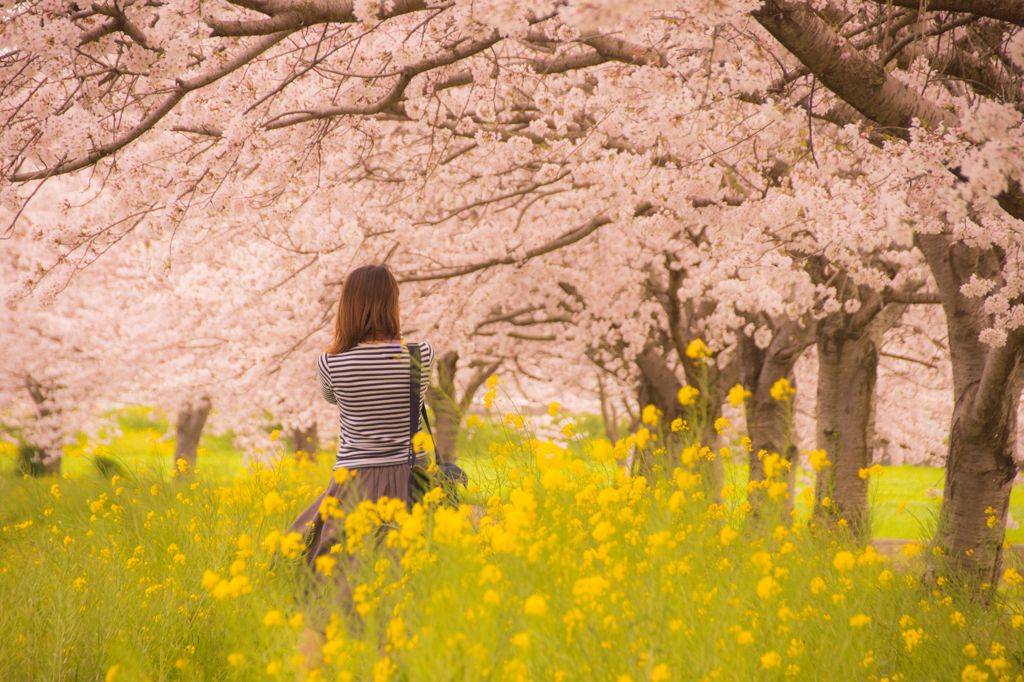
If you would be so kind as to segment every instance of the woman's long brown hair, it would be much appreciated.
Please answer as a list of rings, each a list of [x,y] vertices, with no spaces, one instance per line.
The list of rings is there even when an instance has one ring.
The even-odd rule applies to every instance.
[[[375,341],[391,338],[398,339],[400,335],[399,304],[399,294],[398,283],[388,268],[383,265],[367,265],[352,271],[345,280],[340,297],[336,319],[334,339],[326,353],[335,354],[349,350],[368,337]]]

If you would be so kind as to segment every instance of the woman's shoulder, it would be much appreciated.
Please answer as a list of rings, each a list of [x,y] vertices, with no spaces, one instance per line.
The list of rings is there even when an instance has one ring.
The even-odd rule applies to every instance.
[[[432,365],[434,358],[434,348],[429,342],[423,341],[403,340],[403,342],[407,347],[415,345],[418,348],[420,357],[424,365],[428,366]]]

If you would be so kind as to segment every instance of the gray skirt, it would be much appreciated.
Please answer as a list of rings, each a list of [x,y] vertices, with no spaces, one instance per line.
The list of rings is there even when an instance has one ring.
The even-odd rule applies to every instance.
[[[355,509],[364,500],[375,502],[383,497],[408,501],[409,489],[410,463],[353,470],[354,476],[340,485],[332,477],[326,490],[307,507],[289,527],[289,532],[298,532],[304,536],[306,548],[304,554],[307,564],[313,568],[317,557],[330,553],[331,547],[344,541],[344,518],[329,516],[325,521],[319,512],[322,503],[330,495],[338,500],[338,508],[348,513]]]

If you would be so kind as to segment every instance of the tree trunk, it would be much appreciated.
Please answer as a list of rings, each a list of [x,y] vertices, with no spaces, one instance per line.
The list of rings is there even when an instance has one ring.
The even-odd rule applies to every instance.
[[[943,235],[917,235],[914,240],[926,258],[938,286],[946,314],[954,383],[954,407],[949,436],[944,498],[934,545],[943,553],[933,564],[933,569],[950,575],[983,600],[997,586],[1001,573],[1002,546],[1005,539],[1005,520],[1016,469],[1012,458],[1017,426],[1016,412],[1020,398],[1022,330],[1012,330],[1002,346],[992,348],[979,340],[979,333],[991,324],[991,318],[984,310],[983,298],[965,298],[960,289],[971,275],[998,280],[1001,276],[1003,258],[1000,251],[970,248]]]
[[[816,511],[834,520],[843,518],[858,538],[870,535],[870,509],[868,501],[868,481],[859,475],[859,470],[870,467],[874,424],[875,388],[877,373],[878,350],[867,333],[853,338],[827,335],[818,336],[818,379],[816,408],[817,426],[816,448],[826,451],[830,464],[818,470],[815,488]],[[831,505],[826,508],[820,503],[828,497]]]
[[[294,443],[296,456],[304,453],[312,461],[316,461],[319,451],[318,427],[315,421],[311,425],[306,428],[295,428],[291,430],[291,437]]]
[[[433,434],[437,451],[444,463],[454,463],[458,456],[458,438],[461,422],[477,391],[500,366],[500,361],[488,363],[477,361],[470,363],[470,367],[475,368],[475,372],[466,384],[462,397],[458,399],[455,378],[458,368],[459,354],[450,350],[437,360],[437,380],[427,389],[427,403],[434,414]]]
[[[871,467],[874,441],[877,368],[882,334],[897,322],[907,306],[891,304],[883,309],[878,295],[864,287],[860,293],[861,307],[853,316],[841,311],[829,315],[817,325],[818,377],[816,408],[816,448],[826,451],[830,464],[818,471],[815,489],[816,512],[823,520],[835,522],[843,519],[858,539],[864,540],[870,536],[870,509],[867,479],[860,476],[860,470]],[[830,498],[829,507],[822,506],[823,498]]]
[[[1001,399],[987,405],[980,418],[972,414],[975,410],[972,403],[976,393],[972,389],[955,405],[950,434],[943,506],[935,543],[944,550],[951,569],[971,587],[979,591],[984,585],[997,586],[1001,573],[1002,546],[1005,538],[1005,524],[1016,468],[1013,461],[1018,396],[1007,390]],[[988,524],[989,516],[994,516],[997,522],[991,529]]]
[[[612,400],[608,397],[603,379],[599,371],[597,374],[597,379],[602,418],[607,438],[612,444],[616,443],[618,439],[618,416]]]
[[[633,474],[647,476],[653,466],[661,465],[668,474],[678,465],[683,443],[693,440],[703,445],[710,445],[714,437],[713,422],[710,415],[720,415],[722,399],[716,392],[710,393],[705,389],[696,399],[698,404],[689,410],[679,403],[678,396],[683,384],[671,369],[663,356],[653,346],[649,346],[637,357],[636,362],[641,372],[640,388],[638,395],[641,411],[648,403],[662,411],[660,426],[665,442],[647,446],[649,451],[663,446],[666,452],[658,459],[647,453],[634,458]],[[696,470],[700,475],[704,492],[712,500],[718,500],[724,475],[724,462],[717,455],[711,460],[697,459]],[[684,419],[690,423],[693,433],[671,431],[671,424],[676,419]],[[699,411],[704,417],[695,420],[694,414]]]
[[[198,448],[202,432],[212,407],[210,397],[205,395],[189,403],[178,413],[176,429],[176,439],[173,463],[176,467],[179,459],[185,460],[188,466],[187,471],[194,472],[196,465]]]
[[[768,478],[765,465],[768,457],[777,454],[783,470],[771,478],[787,484],[786,490],[777,498],[783,512],[792,511],[797,449],[792,441],[792,413],[796,387],[792,369],[808,344],[810,325],[802,326],[797,322],[786,322],[776,330],[768,347],[764,349],[758,348],[753,339],[745,335],[740,336],[739,351],[742,356],[742,370],[745,376],[744,387],[752,394],[744,401],[748,433],[751,443],[749,458],[749,484],[763,483]],[[752,518],[760,518],[769,498],[765,490],[758,486],[750,486],[748,496]],[[778,399],[771,395],[772,388],[782,379],[788,380],[793,392]]]
[[[45,454],[42,463],[48,474],[56,476],[60,474],[63,457],[63,451],[60,445],[61,441],[61,413],[60,408],[56,407],[52,399],[54,390],[51,386],[49,389],[29,375],[24,375],[25,386],[36,407],[39,421],[39,435],[42,442],[36,444]]]
[[[435,447],[440,454],[443,462],[455,462],[457,458],[457,438],[464,411],[460,403],[456,398],[455,377],[459,355],[454,351],[449,351],[437,360],[437,380],[427,390],[427,401],[434,415],[433,434],[435,441]]]

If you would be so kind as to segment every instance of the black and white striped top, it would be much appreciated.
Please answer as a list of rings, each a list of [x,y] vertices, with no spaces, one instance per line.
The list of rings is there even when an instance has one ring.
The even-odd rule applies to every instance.
[[[320,354],[317,365],[320,390],[325,400],[339,407],[340,433],[335,468],[354,469],[387,466],[408,462],[410,450],[410,357],[407,346],[395,342],[381,344],[361,343],[347,351],[337,354]],[[422,365],[418,412],[424,401],[434,359],[434,350],[429,343],[419,342]]]

